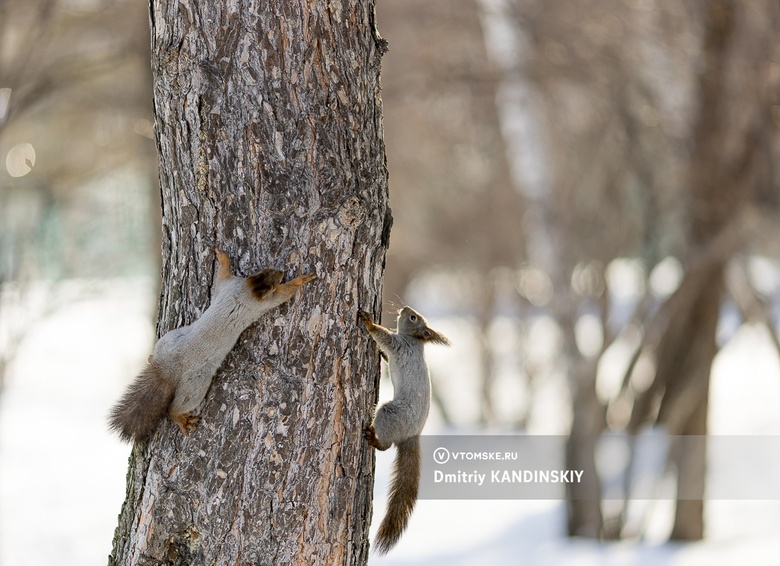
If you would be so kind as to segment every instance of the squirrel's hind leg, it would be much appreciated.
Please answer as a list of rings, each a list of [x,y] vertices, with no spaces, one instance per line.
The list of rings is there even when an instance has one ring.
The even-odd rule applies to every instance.
[[[373,424],[372,424],[365,430],[364,434],[369,444],[378,450],[383,451],[387,450],[392,444],[383,444],[379,439],[376,434]]]
[[[227,254],[223,250],[219,248],[215,248],[215,252],[219,265],[217,273],[217,280],[225,280],[231,278],[230,265],[230,260]]]
[[[181,431],[186,436],[188,436],[190,432],[195,430],[200,417],[187,413],[181,414],[170,414],[171,419],[175,422]]]

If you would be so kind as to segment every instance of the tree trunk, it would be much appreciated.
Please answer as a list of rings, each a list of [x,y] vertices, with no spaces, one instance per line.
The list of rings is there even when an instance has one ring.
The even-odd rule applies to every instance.
[[[730,131],[726,119],[725,93],[727,82],[727,61],[732,45],[736,19],[734,2],[730,0],[715,0],[702,7],[704,64],[698,82],[698,109],[693,128],[693,150],[688,166],[688,188],[691,199],[689,233],[689,241],[695,254],[717,238],[727,227],[732,214],[744,205],[751,185],[740,178],[743,172],[741,167],[713,166],[734,161],[729,154],[729,137],[740,139],[737,132]],[[711,266],[705,264],[701,273],[692,268],[679,290],[681,294],[689,281],[698,292],[689,294],[691,302],[671,314],[669,327],[658,347],[658,372],[656,377],[665,387],[658,418],[671,434],[707,435],[708,398],[711,367],[717,351],[716,332],[722,297],[724,265],[723,258],[717,258]],[[700,499],[682,499],[678,497],[671,536],[672,540],[700,540],[704,534],[704,478],[706,470],[706,449],[675,456],[678,492],[699,491]],[[690,490],[694,483],[698,489]]]
[[[556,318],[561,324],[563,336],[563,353],[568,364],[567,370],[572,398],[572,423],[565,450],[565,468],[583,470],[583,482],[566,484],[567,514],[567,535],[591,538],[600,538],[604,528],[604,519],[601,507],[601,486],[596,467],[595,452],[597,441],[606,428],[606,417],[605,408],[597,396],[595,384],[597,367],[595,360],[587,359],[578,351],[574,331],[576,319],[573,309],[562,308]]]
[[[703,32],[702,56],[696,94],[698,105],[692,128],[692,151],[687,167],[689,206],[688,240],[691,248],[686,263],[686,276],[664,310],[668,319],[665,332],[657,346],[657,372],[653,385],[636,402],[630,428],[635,431],[646,419],[660,396],[657,420],[673,435],[706,435],[708,400],[711,367],[717,351],[716,334],[724,287],[724,272],[730,258],[744,246],[746,217],[742,214],[758,194],[767,165],[767,140],[771,140],[771,106],[768,73],[759,65],[751,65],[747,73],[743,61],[754,57],[746,55],[750,48],[763,56],[773,41],[773,27],[749,29],[750,10],[759,10],[754,16],[770,21],[777,10],[768,3],[756,3],[750,6],[731,0],[712,0],[698,6]],[[706,444],[701,449],[674,456],[678,477],[678,491],[688,499],[678,501],[671,538],[677,540],[698,540],[704,535],[703,510]]]
[[[701,540],[704,536],[704,502],[707,452],[706,451],[706,439],[701,443],[694,443],[694,449],[686,451],[677,451],[671,456],[677,467],[677,479],[678,497],[676,503],[673,528],[669,538],[682,541]],[[706,389],[696,403],[694,411],[684,429],[684,434],[706,436],[707,429],[709,378],[705,382]],[[681,493],[687,498],[682,498]]]
[[[217,374],[202,406],[197,430],[186,438],[167,418],[148,443],[134,445],[130,459],[126,499],[119,520],[109,564],[365,564],[367,560],[374,459],[362,436],[376,398],[380,364],[368,337],[355,323],[359,309],[379,314],[383,271],[390,224],[379,90],[380,58],[386,46],[374,28],[374,3],[350,0],[335,4],[321,0],[262,3],[213,3],[202,0],[152,0],[151,15],[155,113],[163,214],[163,279],[157,334],[191,322],[208,306],[215,261],[212,247],[223,247],[233,261],[233,270],[244,276],[266,267],[285,270],[286,278],[312,271],[320,278],[245,332]]]

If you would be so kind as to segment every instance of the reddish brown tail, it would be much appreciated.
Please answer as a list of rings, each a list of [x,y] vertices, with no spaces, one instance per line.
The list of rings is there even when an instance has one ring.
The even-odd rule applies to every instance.
[[[391,483],[387,512],[379,528],[375,541],[377,553],[384,554],[390,550],[398,541],[406,528],[417,499],[420,473],[420,450],[419,435],[397,444],[397,451]]]
[[[165,415],[172,401],[175,390],[175,384],[163,377],[161,368],[152,362],[135,380],[112,410],[109,419],[109,427],[118,432],[123,441],[144,440],[153,433],[159,422]]]

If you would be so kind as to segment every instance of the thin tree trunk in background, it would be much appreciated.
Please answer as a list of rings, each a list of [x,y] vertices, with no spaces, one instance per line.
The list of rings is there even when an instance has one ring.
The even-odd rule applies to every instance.
[[[672,313],[669,326],[658,348],[658,373],[656,380],[665,386],[657,421],[663,424],[669,434],[707,436],[708,400],[711,368],[717,351],[716,334],[723,292],[723,264],[718,262],[713,266],[690,273],[684,280],[679,291],[690,299]],[[706,468],[706,443],[696,443],[697,450],[672,451],[670,458],[677,472],[678,499],[676,503],[674,523],[671,538],[677,540],[700,540],[704,534],[703,520]]]
[[[496,377],[495,355],[490,339],[490,328],[495,312],[495,280],[489,273],[477,282],[477,295],[475,299],[475,317],[477,322],[478,338],[479,369],[478,378],[480,385],[480,412],[479,421],[482,426],[494,425],[497,421],[493,397],[493,388]]]
[[[698,107],[693,123],[692,152],[687,167],[687,184],[690,197],[688,235],[690,250],[684,279],[666,309],[668,322],[657,349],[657,373],[652,387],[637,400],[629,427],[635,431],[650,415],[655,398],[661,397],[657,420],[672,435],[706,435],[710,376],[713,361],[717,353],[716,334],[721,305],[725,289],[724,272],[729,259],[743,244],[745,216],[741,214],[755,196],[766,156],[760,142],[771,125],[766,73],[759,67],[746,71],[739,55],[746,44],[761,50],[762,37],[748,37],[745,26],[751,7],[731,0],[713,0],[698,6],[703,28],[702,61],[696,92]],[[698,540],[704,536],[703,503],[705,490],[706,446],[698,450],[673,456],[678,475],[678,494],[684,494],[686,500],[678,500],[671,538],[678,540]],[[750,96],[737,108],[732,101],[732,92],[750,84]]]
[[[573,309],[556,317],[561,322],[563,341],[562,349],[566,360],[572,401],[572,422],[570,432],[566,442],[565,465],[568,469],[583,470],[582,483],[566,484],[567,512],[567,535],[598,539],[602,535],[604,519],[601,507],[601,487],[596,468],[595,453],[596,443],[606,428],[606,419],[605,408],[597,397],[595,385],[596,375],[595,361],[584,357],[577,348],[574,327],[576,318]]]
[[[694,123],[693,148],[688,171],[688,189],[691,197],[689,239],[694,253],[702,249],[725,229],[732,214],[740,209],[749,186],[737,177],[739,171],[716,165],[733,162],[728,155],[728,135],[726,96],[726,67],[735,27],[735,8],[732,0],[715,0],[702,5],[704,64],[698,83],[699,108]],[[680,287],[691,281],[696,292],[687,294],[693,301],[672,313],[669,326],[658,347],[658,373],[655,379],[666,386],[658,418],[671,434],[707,435],[708,398],[711,367],[717,351],[716,332],[723,292],[724,261],[720,258],[699,272],[690,270]],[[700,540],[704,534],[704,480],[706,468],[706,449],[675,456],[678,493],[699,493],[699,499],[677,499],[671,539],[676,540]]]
[[[686,452],[674,453],[672,457],[677,469],[677,482],[678,494],[682,493],[687,497],[697,497],[690,499],[682,499],[679,495],[676,503],[673,527],[670,537],[673,540],[701,540],[704,536],[704,507],[706,464],[706,440],[702,443],[694,443],[695,448]],[[694,410],[683,430],[683,434],[705,436],[707,432],[709,378],[703,382],[705,386],[700,397],[694,406]]]
[[[199,428],[186,439],[167,418],[149,443],[133,446],[125,500],[109,564],[365,564],[367,560],[374,459],[362,433],[375,402],[379,365],[369,338],[355,323],[359,309],[379,314],[383,271],[390,224],[379,90],[380,59],[385,45],[374,29],[374,3],[350,0],[335,4],[326,1],[222,4],[198,0],[153,0],[151,14],[155,112],[163,214],[163,265],[158,334],[191,322],[208,306],[215,263],[213,246],[226,249],[236,271],[244,276],[266,267],[285,270],[286,278],[314,271],[320,278],[245,332],[217,374],[202,407]]]

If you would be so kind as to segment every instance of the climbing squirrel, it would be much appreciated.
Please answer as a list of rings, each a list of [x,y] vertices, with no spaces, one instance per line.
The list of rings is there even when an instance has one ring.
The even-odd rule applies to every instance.
[[[388,361],[390,375],[394,389],[393,400],[382,405],[377,411],[372,424],[365,430],[365,437],[371,445],[382,452],[395,443],[397,451],[391,483],[387,512],[379,528],[375,541],[379,554],[384,554],[396,544],[407,525],[417,499],[420,473],[420,435],[429,413],[431,393],[430,379],[424,356],[424,344],[429,343],[450,345],[449,340],[441,334],[429,328],[426,319],[412,308],[405,306],[398,312],[396,332],[373,323],[370,315],[361,311],[358,316]]]
[[[244,330],[264,314],[293,297],[302,285],[316,278],[314,274],[304,274],[282,285],[283,271],[265,269],[246,278],[231,275],[229,258],[223,250],[215,249],[219,265],[215,276],[213,297],[210,306],[194,323],[168,332],[157,341],[147,366],[131,385],[111,411],[109,425],[126,441],[143,440],[152,434],[166,412],[186,436],[194,429],[198,419],[193,413],[205,397],[215,373]]]

